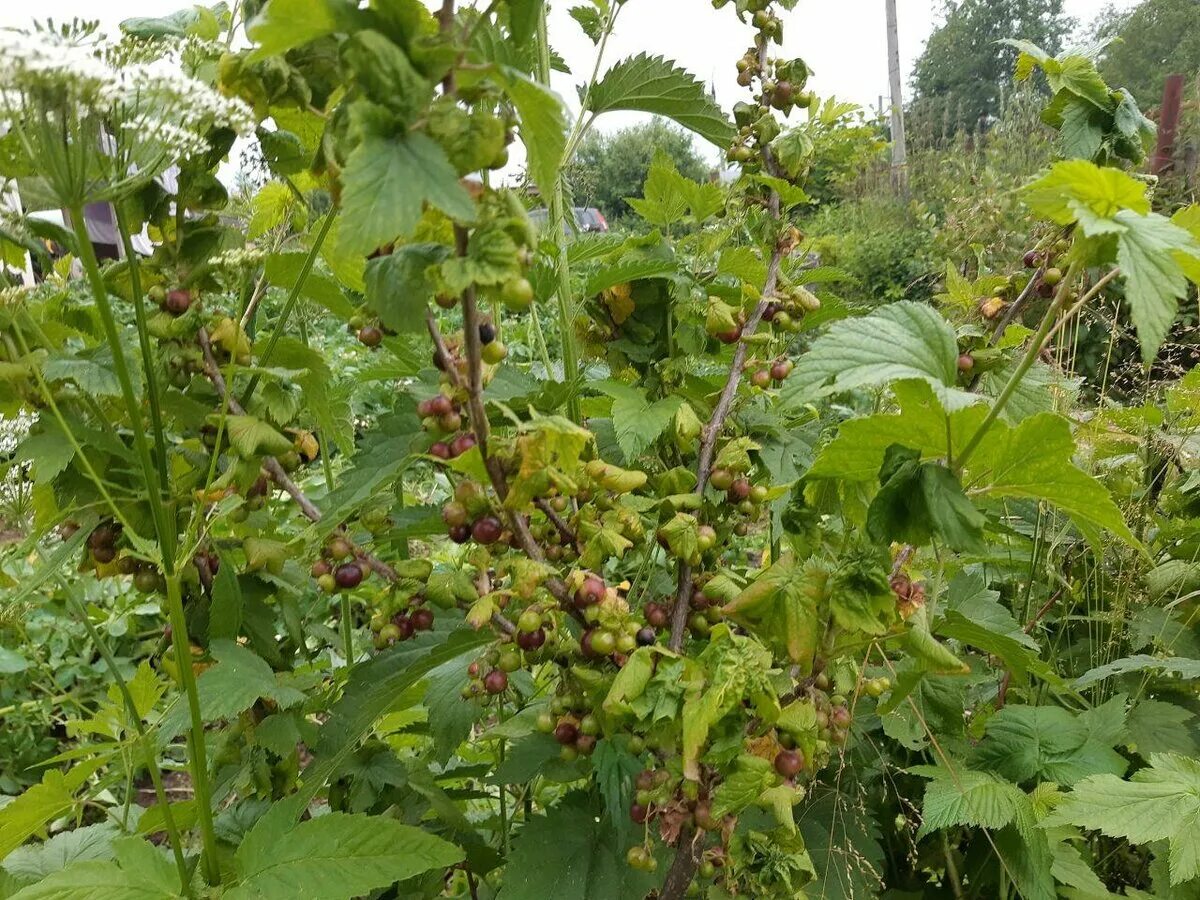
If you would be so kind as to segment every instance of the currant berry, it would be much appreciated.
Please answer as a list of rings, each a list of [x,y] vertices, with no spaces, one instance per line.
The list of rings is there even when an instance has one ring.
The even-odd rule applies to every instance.
[[[558,723],[554,730],[554,736],[556,741],[562,745],[574,745],[580,735],[574,722],[567,720],[563,720]]]
[[[606,594],[606,586],[603,580],[593,575],[588,575],[582,585],[577,589],[574,600],[576,607],[582,609],[600,602]]]
[[[778,774],[786,778],[794,778],[803,769],[804,761],[802,755],[796,751],[784,749],[775,756],[774,767]]]
[[[506,672],[501,669],[493,669],[484,677],[484,687],[487,693],[494,695],[499,694],[506,690],[508,686],[508,676]]]
[[[502,523],[493,516],[484,516],[476,521],[471,527],[471,536],[478,544],[490,545],[498,541],[503,531]]]
[[[450,445],[450,453],[451,457],[457,457],[467,452],[476,446],[477,442],[473,433],[465,433],[454,438]]]
[[[185,289],[178,289],[168,292],[165,302],[165,307],[168,312],[175,316],[179,316],[187,312],[190,307],[192,300],[191,292]]]
[[[463,503],[456,501],[450,501],[443,506],[441,515],[444,522],[447,526],[452,527],[469,523],[469,513],[466,507]]]
[[[729,491],[730,498],[735,502],[740,502],[748,499],[751,492],[751,484],[746,478],[742,477],[734,480],[730,486]]]
[[[352,589],[358,586],[362,581],[364,576],[364,572],[362,568],[358,563],[350,562],[339,566],[335,572],[335,579],[338,586],[343,589]]]
[[[735,475],[727,469],[723,468],[717,468],[712,471],[709,480],[713,487],[719,490],[724,491],[729,489],[733,483]]]

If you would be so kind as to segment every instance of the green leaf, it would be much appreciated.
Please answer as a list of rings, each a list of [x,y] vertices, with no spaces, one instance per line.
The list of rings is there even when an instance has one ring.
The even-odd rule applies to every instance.
[[[536,816],[517,834],[497,900],[623,900],[644,895],[657,881],[654,877],[631,868],[625,862],[625,848],[617,843],[615,829],[602,819],[603,811],[584,793],[572,792],[545,815]]]
[[[1058,57],[1058,66],[1046,67],[1047,80],[1052,91],[1056,93],[1061,90],[1067,90],[1088,102],[1101,111],[1109,112],[1114,105],[1107,85],[1097,70],[1094,61],[1077,53]]]
[[[566,144],[566,116],[563,102],[557,94],[514,69],[504,69],[508,92],[520,120],[519,131],[526,149],[528,174],[544,197],[553,196]]]
[[[982,576],[974,573],[961,572],[950,582],[946,601],[947,609],[954,611],[966,619],[997,634],[1011,639],[1035,652],[1039,649],[1037,642],[1030,635],[1026,634],[1009,609],[999,602],[1000,592],[988,590]]]
[[[65,470],[75,456],[75,449],[56,421],[48,418],[39,423],[20,444],[14,457],[18,460],[26,460],[31,462],[31,477],[36,484],[45,484],[50,482]]]
[[[1091,104],[1080,100],[1071,100],[1062,111],[1062,123],[1059,129],[1058,147],[1062,156],[1069,159],[1080,159],[1091,160],[1098,154],[1103,144],[1104,132],[1102,124],[1095,120],[1100,118]]]
[[[683,401],[682,397],[674,396],[654,401],[648,399],[644,390],[609,379],[594,383],[591,387],[613,398],[611,417],[613,422],[617,443],[626,459],[631,463],[653,444],[670,424]]]
[[[1194,718],[1193,712],[1175,704],[1157,700],[1143,699],[1138,702],[1129,713],[1126,726],[1129,740],[1129,746],[1146,759],[1153,753],[1172,753],[1194,757],[1199,749],[1195,726],[1187,724]]]
[[[616,831],[617,847],[629,844],[632,828],[629,810],[635,791],[635,779],[643,769],[643,765],[638,758],[620,747],[616,741],[609,739],[601,739],[596,746],[591,759],[595,782],[604,800],[607,822]]]
[[[430,870],[451,867],[465,858],[462,850],[429,832],[385,816],[353,815],[330,813],[300,823],[278,835],[274,842],[244,841],[235,856],[239,883],[224,895],[231,900],[286,900],[307,895],[325,900],[350,900]]]
[[[1121,512],[1105,487],[1098,481],[1075,466],[1072,461],[1075,449],[1068,420],[1056,415],[1045,413],[1027,418],[1013,429],[997,421],[980,444],[978,452],[967,467],[968,482],[973,484],[972,492],[983,497],[1010,497],[1045,501],[1065,512],[1089,541],[1098,546],[1103,534],[1112,534],[1135,548],[1142,546],[1125,522]]]
[[[709,94],[704,84],[689,73],[661,57],[652,57],[643,53],[616,63],[593,87],[587,95],[587,111],[597,114],[615,110],[641,111],[668,117],[724,150],[734,139],[734,128]]]
[[[310,270],[301,288],[301,295],[315,302],[334,315],[344,320],[350,318],[355,312],[354,306],[347,298],[336,281],[319,270]],[[291,290],[298,280],[308,253],[298,252],[279,253],[268,256],[265,267],[266,278],[274,285]]]
[[[762,449],[760,445],[750,437],[742,436],[731,440],[724,444],[717,453],[714,463],[714,468],[727,468],[735,472],[744,472],[750,469],[753,464],[749,454]]]
[[[519,43],[527,41],[534,34],[545,0],[508,0],[510,32],[513,41]]]
[[[255,239],[288,221],[291,214],[296,208],[298,200],[287,185],[279,181],[272,181],[263,186],[250,201],[251,215],[247,228],[247,237]]]
[[[717,788],[712,799],[711,813],[714,818],[720,819],[729,814],[737,814],[757,801],[761,794],[776,783],[777,779],[772,765],[767,759],[742,753],[736,760],[733,768]]]
[[[978,768],[991,770],[1014,782],[1047,781],[1069,786],[1086,777],[1100,774],[1123,775],[1127,766],[1125,759],[1090,733],[1083,721],[1060,707],[1006,705],[988,720],[985,737],[976,748],[972,762]]]
[[[1030,672],[1055,685],[1062,686],[1064,682],[1051,667],[1023,642],[1014,637],[998,633],[986,622],[973,620],[957,610],[948,610],[944,619],[936,625],[935,630],[938,634],[977,648],[997,657],[1016,674],[1022,676]]]
[[[1047,175],[1025,188],[1025,202],[1035,214],[1048,218],[1060,225],[1068,225],[1078,220],[1081,212],[1088,212],[1100,219],[1110,219],[1123,209],[1146,215],[1150,210],[1150,204],[1146,196],[1146,185],[1118,169],[1098,166],[1087,160],[1070,160],[1054,164]]]
[[[688,200],[683,186],[688,180],[679,174],[673,161],[660,148],[653,157],[643,188],[643,198],[630,197],[625,200],[648,224],[666,228],[678,222],[685,214],[688,208]]]
[[[435,293],[434,283],[427,274],[427,270],[444,262],[450,253],[449,248],[441,244],[419,243],[397,247],[393,253],[368,261],[365,274],[366,298],[368,304],[379,316],[385,326],[402,333],[417,333],[425,330],[425,313]]]
[[[832,585],[828,590],[830,609],[834,619],[841,628],[877,635],[886,633],[897,618],[895,596],[889,586],[887,556],[876,547],[866,547],[847,554],[834,572]]]
[[[924,460],[945,459],[950,449],[957,452],[983,421],[988,410],[981,404],[970,406],[947,416],[929,384],[925,381],[907,380],[892,384],[892,392],[900,406],[900,414],[878,414],[845,421],[840,426],[837,437],[823,448],[808,472],[808,478],[827,478],[854,481],[875,481],[883,463],[887,448],[894,444],[919,449]]]
[[[391,710],[396,698],[439,666],[487,643],[490,639],[487,633],[465,628],[456,631],[447,638],[437,633],[424,634],[357,665],[338,702],[333,705],[313,750],[315,759],[303,772],[303,783],[300,791],[287,800],[288,809],[279,814],[296,816],[319,791],[380,717]],[[263,840],[270,840],[269,829],[264,829]]]
[[[220,33],[221,25],[213,10],[225,12],[223,5],[218,5],[210,9],[197,4],[187,9],[182,9],[162,17],[135,17],[123,20],[119,25],[122,31],[133,37],[150,39],[167,36],[182,38],[193,35],[208,41],[215,41]]]
[[[439,761],[444,763],[471,733],[476,717],[477,708],[475,704],[464,699],[460,692],[469,682],[467,668],[474,658],[475,651],[471,650],[430,672],[424,702],[428,712],[430,734],[434,742],[434,754]]]
[[[1137,330],[1144,364],[1152,362],[1175,319],[1179,300],[1186,295],[1188,274],[1200,268],[1200,241],[1182,225],[1151,211],[1145,185],[1119,170],[1082,160],[1057,163],[1048,174],[1026,189],[1026,201],[1034,211],[1064,226],[1078,221],[1084,234],[1095,241],[1116,234],[1116,259],[1126,283],[1131,318]],[[1104,243],[1097,250],[1107,252],[1109,245]]]
[[[788,176],[794,178],[800,176],[814,152],[814,142],[807,126],[803,125],[786,129],[774,138],[769,145],[771,151]]]
[[[1028,807],[1030,801],[1019,788],[991,773],[962,768],[950,769],[940,766],[918,766],[909,770],[931,780],[926,787],[922,808],[922,822],[918,835],[922,837],[939,829],[962,825],[996,830],[1010,824],[1024,807]]]
[[[939,674],[968,674],[971,668],[957,658],[953,653],[935,639],[930,628],[928,607],[921,606],[908,618],[905,647],[922,665],[927,672]]]
[[[1097,775],[1081,780],[1044,821],[1044,825],[1075,825],[1138,844],[1160,841],[1168,841],[1170,884],[1180,884],[1200,875],[1200,761],[1171,754],[1151,754],[1149,767],[1139,770],[1127,782],[1113,775]]]
[[[880,845],[880,832],[876,820],[864,806],[856,802],[837,789],[823,789],[817,784],[810,789],[810,800],[796,810],[799,830],[816,871],[815,879],[806,887],[806,892],[822,900],[862,900],[877,893],[882,885],[885,857]]]
[[[1165,673],[1179,675],[1185,679],[1200,679],[1200,660],[1175,657],[1173,658],[1151,656],[1146,654],[1139,654],[1134,656],[1122,658],[1088,670],[1074,682],[1075,689],[1081,690],[1115,675],[1154,670],[1160,670]]]
[[[229,415],[226,419],[226,428],[231,445],[244,458],[250,458],[261,455],[277,456],[293,450],[293,442],[269,424],[253,416],[247,415]]]
[[[64,773],[56,769],[48,769],[43,775],[42,780],[0,808],[0,861],[48,823],[68,813],[75,805],[75,794],[102,763],[104,758],[95,758]]]
[[[116,861],[87,861],[77,862],[14,895],[12,900],[167,900],[180,897],[178,873],[165,856],[151,844],[136,838],[125,838],[112,843]]]
[[[120,396],[121,392],[120,384],[115,372],[111,366],[111,356],[106,354],[103,359],[76,357],[63,357],[50,359],[45,362],[42,368],[43,377],[50,382],[62,380],[74,380],[84,393],[102,396]]]
[[[17,651],[0,646],[0,674],[15,674],[24,671],[30,667],[30,663],[27,658]]]
[[[261,60],[301,46],[335,31],[338,24],[332,0],[270,0],[249,25],[248,32],[249,38],[259,45],[252,53],[252,60]]]
[[[922,546],[935,536],[949,548],[959,550],[979,550],[983,548],[982,529],[985,519],[966,496],[958,479],[948,468],[937,463],[920,462],[920,452],[894,443],[885,452],[885,459],[880,471],[881,488],[871,503],[867,515],[867,532],[875,539],[887,542],[896,541]]]
[[[835,322],[802,357],[781,391],[782,401],[789,406],[803,405],[821,397],[859,387],[884,384],[902,379],[916,378],[929,382],[946,409],[956,409],[978,400],[957,388],[957,339],[949,323],[930,305],[908,301],[887,304],[869,316]]]
[[[561,747],[551,735],[535,733],[517,739],[507,747],[504,762],[497,766],[490,779],[493,784],[525,784],[540,776],[545,777],[547,765],[561,758]]]
[[[284,708],[303,701],[305,694],[281,682],[283,677],[273,672],[268,664],[252,651],[232,641],[223,639],[212,641],[211,652],[218,663],[202,673],[197,680],[201,715],[205,722],[229,718],[248,708],[261,698],[267,698]],[[185,703],[177,703],[164,718],[160,727],[160,740],[167,741],[187,728],[188,716]]]
[[[243,601],[235,563],[228,553],[221,552],[219,556],[220,563],[212,585],[212,602],[209,618],[209,639],[236,640],[240,632],[243,609]]]
[[[1187,294],[1187,279],[1176,253],[1195,260],[1200,259],[1200,244],[1185,230],[1159,214],[1139,215],[1129,210],[1116,214],[1115,221],[1124,226],[1117,238],[1117,260],[1126,283],[1126,298],[1130,305],[1130,317],[1137,331],[1144,364],[1148,365],[1154,360],[1176,317],[1179,301]]]
[[[61,832],[43,843],[25,845],[14,850],[3,860],[3,870],[26,884],[41,880],[77,862],[100,860],[110,860],[113,856],[112,843],[119,835],[116,824],[110,821]]]
[[[800,565],[792,554],[786,554],[764,571],[734,599],[724,606],[723,612],[804,670],[809,670],[816,653],[820,630],[818,613],[829,584],[829,571],[814,560]]]
[[[343,192],[342,203],[343,212],[339,237],[342,247],[366,255],[394,240],[410,236],[416,226],[426,202],[459,221],[468,222],[474,218],[475,207],[440,145],[423,134],[414,133],[402,138],[369,137],[353,150],[342,173]]]
[[[671,555],[692,564],[698,564],[701,557],[698,542],[698,533],[699,521],[694,515],[678,511],[672,518],[660,526],[657,533]]]

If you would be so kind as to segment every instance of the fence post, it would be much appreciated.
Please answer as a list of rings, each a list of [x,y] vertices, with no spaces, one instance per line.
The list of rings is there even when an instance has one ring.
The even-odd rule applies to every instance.
[[[1174,145],[1178,127],[1184,79],[1183,74],[1173,74],[1168,76],[1165,83],[1158,125],[1157,145],[1150,166],[1151,173],[1160,175],[1172,166]]]

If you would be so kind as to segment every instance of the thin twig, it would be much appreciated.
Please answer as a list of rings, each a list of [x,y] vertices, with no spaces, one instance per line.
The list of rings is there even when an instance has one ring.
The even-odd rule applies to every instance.
[[[564,540],[574,547],[579,548],[579,541],[577,535],[544,498],[535,498],[534,503],[554,526]]]
[[[728,377],[711,418],[702,431],[697,470],[697,484],[694,492],[702,495],[710,478],[718,440],[730,411],[740,383],[748,346],[746,340],[753,336],[774,293],[782,261],[787,254],[787,247],[782,236],[777,240],[769,265],[761,299],[744,326],[729,371]],[[692,566],[686,562],[680,562],[677,590],[672,616],[669,648],[677,653],[681,649],[686,631],[692,578]],[[770,203],[771,213],[779,219],[779,196],[772,191]]]
[[[1037,269],[1026,285],[1022,292],[1007,309],[1001,319],[989,340],[989,345],[994,347],[999,344],[1006,330],[1018,316],[1035,292],[1038,283],[1046,271],[1043,265]]]
[[[1040,347],[1040,352],[1044,352],[1064,326],[1068,322],[1109,283],[1119,275],[1121,270],[1117,267],[1111,270],[1104,276],[1068,310],[1064,313],[1046,336]]]
[[[276,458],[267,458],[263,465],[270,476],[297,504],[306,518],[315,523],[321,521],[323,514],[288,474]],[[212,350],[211,342],[205,329],[201,329],[197,337],[204,357],[206,373],[220,394],[228,400],[230,410],[236,415],[244,414],[240,405],[229,393],[226,384]],[[355,558],[381,577],[390,582],[399,581],[399,575],[391,566],[360,548],[354,547]],[[509,634],[515,633],[516,627],[504,617],[498,613],[493,616],[493,622],[503,631]]]

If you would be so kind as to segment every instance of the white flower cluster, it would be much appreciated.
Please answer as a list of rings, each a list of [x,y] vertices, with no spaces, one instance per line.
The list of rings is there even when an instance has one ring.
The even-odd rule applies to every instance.
[[[177,158],[205,150],[204,136],[213,127],[227,127],[242,135],[252,132],[255,122],[251,110],[238,99],[226,97],[202,81],[185,74],[181,57],[185,44],[159,44],[160,58],[141,62],[145,49],[98,42],[87,45],[44,30],[30,33],[0,30],[0,115],[16,121],[38,116],[51,120],[63,119],[63,125],[91,120],[107,131],[124,159],[136,163],[165,156]]]
[[[250,246],[228,249],[210,259],[210,265],[215,268],[235,275],[257,267],[262,264],[268,254],[265,250]]]
[[[7,456],[13,453],[19,445],[28,435],[32,427],[38,422],[38,413],[22,410],[14,417],[0,416],[0,456]]]
[[[15,524],[27,517],[31,488],[29,473],[32,465],[28,460],[17,463],[7,462],[0,480],[0,520]],[[0,416],[0,459],[10,456],[24,440],[38,419],[38,413],[20,410],[15,417]]]

